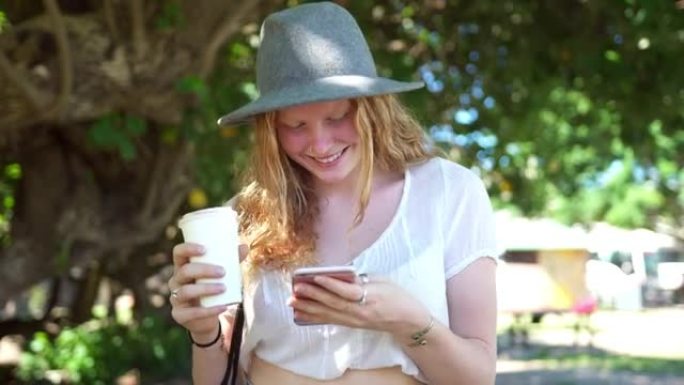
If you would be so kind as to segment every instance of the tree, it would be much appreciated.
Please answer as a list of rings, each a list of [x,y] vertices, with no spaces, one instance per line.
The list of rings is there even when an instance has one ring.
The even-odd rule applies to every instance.
[[[197,184],[193,161],[196,151],[213,152],[220,143],[226,162],[220,168],[229,170],[240,162],[243,142],[237,131],[219,131],[213,123],[220,112],[247,98],[232,85],[249,70],[250,63],[243,63],[240,44],[233,44],[226,53],[225,44],[248,28],[276,5],[274,1],[246,1],[239,4],[223,1],[184,2],[178,1],[56,1],[31,2],[10,0],[1,4],[5,22],[0,40],[0,72],[2,80],[0,95],[0,163],[5,171],[0,190],[4,197],[3,221],[9,230],[0,232],[4,246],[0,250],[0,304],[35,283],[52,276],[66,276],[73,267],[116,278],[126,287],[134,288],[144,305],[145,278],[169,262],[163,258],[150,263],[150,255],[169,250],[167,228],[187,206],[186,197]],[[234,180],[225,180],[226,172],[218,186],[206,186],[206,190],[229,190]],[[204,84],[219,73],[221,78],[212,96]],[[230,70],[217,71],[217,61],[231,61]],[[204,176],[217,168],[204,169]]]
[[[286,5],[278,1],[133,1],[45,0],[41,3],[7,0],[0,4],[0,79],[0,165],[5,169],[0,185],[4,208],[0,215],[0,303],[38,281],[80,268],[96,278],[105,275],[135,289],[140,303],[147,303],[144,279],[169,264],[168,256],[150,257],[169,249],[176,217],[193,207],[219,203],[233,193],[235,176],[244,164],[250,131],[241,127],[216,128],[215,118],[256,96],[252,70],[260,22],[265,14]],[[573,222],[606,219],[627,226],[654,226],[655,222],[667,223],[681,235],[684,227],[684,78],[679,64],[684,43],[684,17],[680,3],[636,0],[597,2],[565,0],[548,4],[534,1],[383,0],[340,0],[358,19],[374,51],[381,74],[402,79],[423,78],[428,88],[403,95],[434,139],[453,158],[481,172],[498,206],[514,206],[529,214],[556,215]]]
[[[456,159],[481,171],[498,206],[514,206],[529,214],[557,216],[569,222],[607,220],[626,227],[668,225],[674,234],[684,239],[684,85],[684,73],[678,64],[684,42],[684,7],[682,3],[628,0],[613,2],[564,1],[549,4],[535,1],[473,2],[435,0],[394,2],[372,6],[374,37],[384,36],[373,43],[401,55],[394,62],[383,57],[383,65],[418,68],[432,96],[420,95],[412,99],[431,133]]]

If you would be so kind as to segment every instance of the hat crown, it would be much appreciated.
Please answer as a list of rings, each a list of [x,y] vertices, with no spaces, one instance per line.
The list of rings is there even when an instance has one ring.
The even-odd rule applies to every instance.
[[[377,74],[372,55],[361,30],[351,14],[343,8],[333,3],[314,3],[300,6],[273,14],[264,21],[261,32],[261,44],[257,54],[257,68],[256,75],[257,87],[262,95],[274,91],[310,83],[316,80],[333,76],[355,75],[375,78]]]

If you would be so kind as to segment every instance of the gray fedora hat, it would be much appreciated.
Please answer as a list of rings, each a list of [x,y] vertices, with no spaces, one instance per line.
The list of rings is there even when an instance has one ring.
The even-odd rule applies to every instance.
[[[257,54],[256,81],[259,97],[252,102],[220,118],[219,125],[233,124],[244,121],[258,114],[296,105],[314,102],[404,92],[424,87],[422,82],[402,82],[378,76],[373,58],[363,34],[352,15],[341,6],[328,2],[322,2],[301,5],[272,14],[265,19],[261,29],[261,43]]]

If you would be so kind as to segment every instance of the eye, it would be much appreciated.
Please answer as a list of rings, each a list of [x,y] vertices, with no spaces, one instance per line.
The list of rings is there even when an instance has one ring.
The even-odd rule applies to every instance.
[[[292,131],[301,131],[305,126],[306,125],[302,122],[292,125],[284,123],[281,123],[281,126],[287,130]]]
[[[335,123],[336,122],[340,122],[346,118],[349,112],[349,111],[342,112],[344,113],[334,115],[328,118],[328,121]]]

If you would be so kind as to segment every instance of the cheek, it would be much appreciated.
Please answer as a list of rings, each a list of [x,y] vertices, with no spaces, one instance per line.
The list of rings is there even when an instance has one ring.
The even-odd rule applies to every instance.
[[[287,155],[292,156],[296,154],[305,150],[307,145],[306,140],[304,135],[299,135],[278,131],[278,138],[280,145],[283,149]]]
[[[360,138],[353,124],[349,123],[343,129],[338,131],[338,139],[348,143],[360,143]]]

